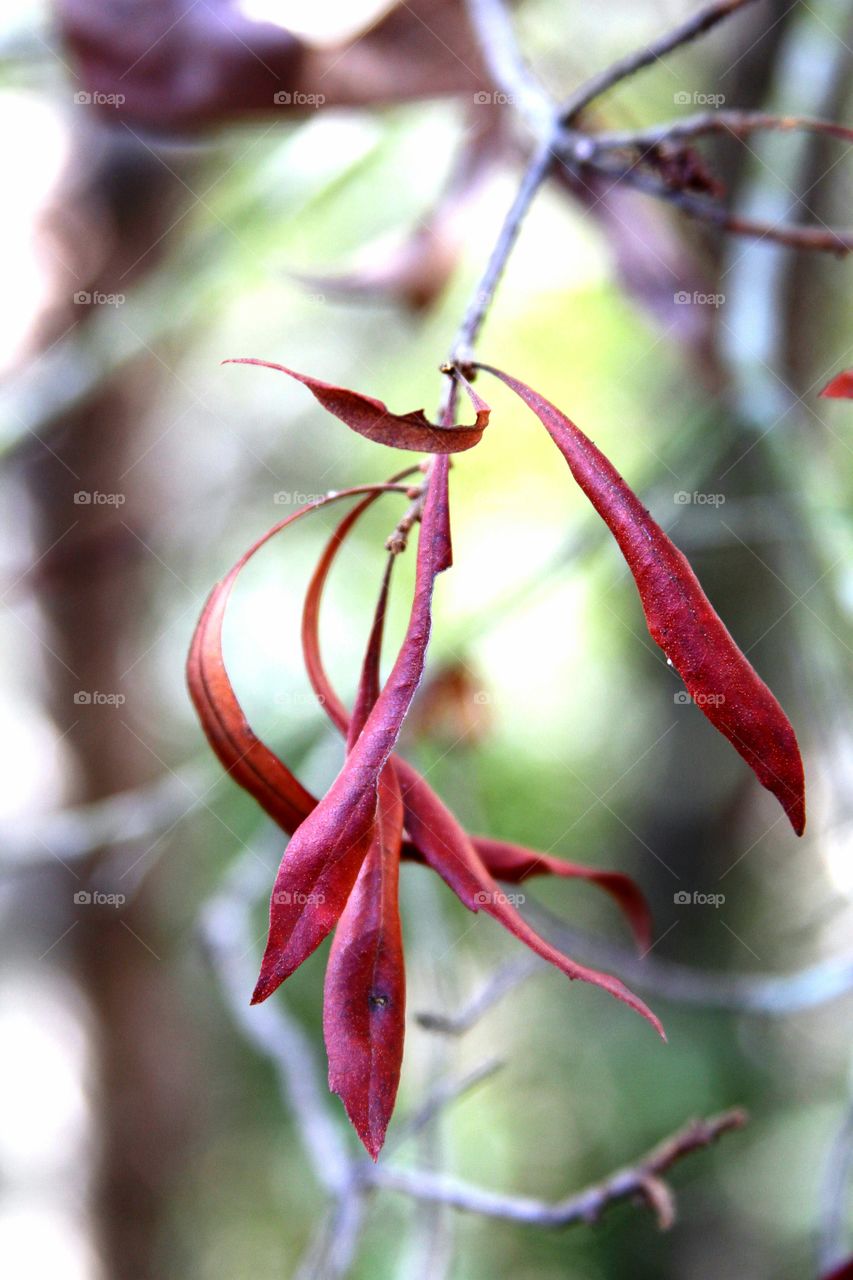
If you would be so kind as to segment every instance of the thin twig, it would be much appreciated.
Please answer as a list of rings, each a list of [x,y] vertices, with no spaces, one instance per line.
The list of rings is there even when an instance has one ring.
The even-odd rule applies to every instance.
[[[597,151],[631,148],[641,150],[655,147],[668,142],[688,140],[717,133],[729,134],[740,140],[756,132],[766,131],[818,133],[853,143],[853,129],[830,121],[803,116],[782,116],[755,111],[743,111],[732,109],[720,109],[712,112],[704,112],[676,120],[631,131],[595,133],[593,140]]]
[[[612,87],[707,32],[719,23],[754,0],[718,0],[646,47],[628,54],[586,82],[567,99],[560,109],[560,119],[570,125],[585,107]]]
[[[490,1058],[457,1080],[450,1080],[440,1083],[427,1097],[420,1107],[397,1125],[385,1148],[386,1154],[390,1154],[406,1141],[422,1132],[445,1110],[453,1103],[469,1093],[481,1083],[493,1077],[504,1065],[500,1059]]]
[[[553,113],[551,100],[524,60],[515,37],[509,12],[502,0],[468,0],[468,13],[489,73],[499,90],[505,105],[515,106],[526,119],[537,134],[550,131]]]
[[[552,140],[549,136],[546,143],[540,145],[534,154],[525,173],[514,200],[506,216],[482,277],[472,296],[451,347],[449,363],[458,366],[464,374],[473,360],[473,348],[529,208],[557,158],[552,148]]]
[[[425,1029],[452,1036],[461,1036],[474,1027],[490,1009],[519,986],[540,971],[545,965],[538,957],[523,953],[495,970],[479,990],[454,1014],[445,1014],[434,1012],[424,1012],[417,1015],[417,1021]]]
[[[742,217],[707,199],[667,185],[657,177],[634,166],[616,168],[594,158],[588,164],[592,170],[671,204],[691,218],[717,226],[729,233],[780,244],[790,248],[832,253],[842,257],[853,249],[853,230],[819,227],[803,227]]]
[[[645,1202],[654,1212],[662,1229],[669,1227],[674,1219],[674,1197],[662,1177],[681,1159],[716,1142],[723,1134],[742,1128],[746,1121],[746,1114],[738,1108],[705,1120],[694,1120],[657,1146],[634,1165],[623,1168],[599,1183],[556,1203],[494,1193],[454,1178],[415,1169],[400,1169],[378,1165],[374,1175],[374,1182],[386,1189],[397,1191],[417,1199],[447,1204],[457,1209],[515,1222],[547,1228],[563,1228],[579,1223],[595,1223],[610,1206],[622,1200],[637,1198]]]
[[[289,1014],[282,999],[250,1007],[245,994],[252,989],[255,976],[253,964],[254,938],[249,925],[249,910],[269,877],[265,864],[252,853],[241,858],[218,894],[205,908],[202,918],[203,935],[233,1016],[251,1043],[255,1044],[274,1063],[282,1094],[292,1114],[299,1119],[298,1131],[318,1181],[330,1191],[344,1195],[351,1182],[351,1161],[346,1144],[332,1118],[328,1100],[317,1081],[323,1077],[307,1035]]]

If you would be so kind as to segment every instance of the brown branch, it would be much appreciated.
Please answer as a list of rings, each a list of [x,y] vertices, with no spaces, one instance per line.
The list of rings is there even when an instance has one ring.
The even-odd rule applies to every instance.
[[[609,89],[705,33],[753,0],[714,0],[716,1],[646,47],[626,55],[579,87],[564,103],[560,110],[560,119],[566,124],[572,123],[583,109]]]
[[[853,143],[853,128],[816,118],[801,116],[782,116],[755,111],[728,109],[720,109],[712,112],[703,112],[674,121],[632,131],[597,133],[594,137],[595,150],[648,149],[668,142],[687,140],[718,133],[729,134],[740,140],[758,131],[801,132],[817,133]]]
[[[544,1228],[563,1228],[580,1223],[594,1224],[612,1204],[628,1199],[644,1201],[655,1214],[662,1230],[671,1226],[674,1219],[674,1200],[671,1190],[663,1180],[665,1174],[681,1159],[716,1142],[725,1133],[742,1128],[748,1119],[742,1110],[734,1109],[705,1120],[694,1120],[650,1151],[635,1164],[619,1170],[604,1180],[558,1202],[547,1202],[524,1197],[503,1196],[453,1178],[418,1169],[397,1169],[378,1164],[371,1180],[383,1189],[397,1191],[419,1200],[443,1203],[460,1210]]]
[[[689,217],[716,226],[729,233],[783,245],[790,248],[832,253],[842,257],[853,249],[853,230],[810,226],[804,227],[743,217],[706,198],[668,186],[657,177],[634,166],[615,168],[593,158],[588,165],[592,170],[671,204]]]

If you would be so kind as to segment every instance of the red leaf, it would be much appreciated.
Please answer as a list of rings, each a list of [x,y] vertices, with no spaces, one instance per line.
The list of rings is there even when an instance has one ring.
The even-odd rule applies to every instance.
[[[571,862],[497,839],[479,836],[471,838],[475,849],[491,876],[503,882],[520,884],[531,877],[547,874],[568,878],[581,878],[600,887],[612,897],[624,913],[632,928],[641,952],[645,953],[651,945],[651,917],[648,905],[641,891],[630,877],[621,873],[609,871]]]
[[[354,707],[347,734],[347,751],[351,750],[381,692],[380,661],[385,619],[391,576],[396,556],[389,555],[366,651]]]
[[[425,860],[446,882],[470,911],[484,910],[533,951],[558,968],[570,978],[589,982],[602,988],[648,1019],[661,1036],[665,1038],[660,1022],[647,1006],[615,977],[581,965],[566,956],[538,935],[520,914],[489,873],[472,842],[452,814],[413,769],[404,760],[396,759],[395,765],[403,792],[406,828]]]
[[[834,377],[820,393],[821,398],[842,398],[853,399],[853,370],[845,370]]]
[[[803,768],[795,733],[780,705],[742,653],[704,593],[686,558],[663,532],[606,457],[564,414],[538,393],[500,370],[481,365],[515,391],[539,418],[568,463],[573,476],[613,534],[637,584],[649,631],[680,675],[690,695],[711,722],[724,734],[753,770],[761,783],[779,799],[796,833],[801,836],[806,822]]]
[[[630,878],[619,873],[582,867],[495,840],[474,837],[473,843],[489,873],[497,879],[518,882],[527,876],[546,873],[585,878],[603,888],[613,896],[627,917],[642,950],[649,946],[650,914],[642,893]],[[302,644],[309,680],[323,708],[344,737],[348,736],[350,719],[349,714],[331,684],[321,658],[319,642],[319,616],[323,593],[334,560],[344,540],[373,499],[369,497],[346,515],[332,535],[316,567],[305,596],[302,621]],[[423,854],[409,842],[404,845],[403,855],[411,860],[423,861]],[[420,786],[427,787],[426,783],[420,778]],[[409,765],[410,775],[417,776]]]
[[[346,497],[366,493],[370,496],[354,510],[360,514],[386,490],[385,486],[361,486],[323,499],[302,508],[278,523],[258,540],[211,591],[194,633],[187,664],[187,677],[189,690],[208,740],[226,770],[286,832],[292,834],[317,803],[273,752],[259,740],[249,726],[225,668],[222,653],[222,628],[224,613],[237,576],[251,557],[276,534],[310,512]]]
[[[371,842],[376,811],[378,779],[394,745],[422,673],[430,631],[432,591],[435,577],[447,563],[448,547],[446,538],[448,458],[435,458],[419,535],[415,593],[406,635],[392,671],[353,748],[328,792],[293,835],[279,869],[271,901],[269,938],[252,1002],[262,1001],[311,954],[337,921],[352,889]]]
[[[357,433],[374,442],[405,450],[435,454],[457,453],[469,449],[478,443],[489,420],[490,408],[459,373],[455,375],[466,390],[476,411],[476,420],[473,426],[430,424],[422,409],[399,415],[391,413],[382,401],[296,372],[280,364],[251,358],[239,358],[223,362],[262,366],[280,371],[306,385],[321,405]]]
[[[352,892],[338,922],[328,964],[324,992],[324,1032],[329,1064],[329,1088],[340,1096],[359,1137],[374,1160],[378,1156],[394,1106],[402,1062],[405,1024],[405,978],[400,920],[397,896],[403,820],[402,800],[393,765],[384,768],[379,782],[379,802],[374,836]]]

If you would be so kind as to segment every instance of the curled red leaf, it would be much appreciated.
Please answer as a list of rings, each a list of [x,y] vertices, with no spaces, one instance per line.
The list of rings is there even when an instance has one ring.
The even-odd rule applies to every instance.
[[[187,678],[190,694],[209,742],[225,769],[287,833],[292,834],[317,803],[282,762],[251,730],[227,673],[222,654],[222,629],[225,610],[236,579],[248,560],[274,536],[307,514],[321,507],[351,496],[368,495],[355,510],[361,513],[387,490],[389,486],[371,485],[340,492],[303,507],[276,524],[254,543],[210,593],[194,633],[187,662]]]
[[[490,837],[476,836],[471,838],[476,851],[491,876],[506,883],[520,884],[532,877],[547,874],[565,878],[583,879],[601,888],[611,896],[624,913],[633,930],[640,951],[644,953],[651,947],[651,915],[645,897],[632,879],[624,874],[579,864]]]
[[[400,449],[435,454],[447,454],[465,451],[479,443],[490,416],[490,408],[478,395],[462,375],[454,373],[466,391],[476,411],[476,420],[472,426],[431,424],[421,409],[402,414],[394,414],[378,399],[304,375],[277,363],[251,358],[237,358],[224,362],[254,365],[270,368],[284,373],[305,385],[324,408],[356,432],[373,442]]]
[[[379,800],[373,838],[351,894],[338,921],[328,963],[324,991],[324,1033],[329,1065],[329,1088],[340,1096],[362,1143],[375,1160],[382,1146],[395,1102],[402,1062],[405,1025],[405,976],[398,898],[399,866],[403,824],[402,800],[393,764],[387,764],[379,781]]]
[[[845,370],[834,377],[820,392],[820,396],[824,398],[842,398],[853,399],[853,370]]]
[[[277,875],[271,902],[269,936],[252,1002],[264,1000],[310,955],[338,920],[372,841],[379,777],[393,747],[422,673],[430,631],[432,591],[435,577],[447,563],[448,458],[435,458],[419,534],[415,591],[406,636],[388,679],[340,773],[318,805],[311,811],[290,841]]]
[[[560,410],[531,388],[498,369],[480,365],[510,387],[540,419],[569,465],[572,475],[613,534],[637,584],[649,631],[683,680],[692,699],[746,761],[764,787],[776,795],[798,836],[805,827],[805,800],[803,767],[796,736],[781,706],[734,641],[705,594],[685,556],[673,544],[605,456]]]
[[[650,946],[651,917],[645,898],[636,884],[626,875],[567,862],[486,837],[473,837],[473,844],[487,870],[495,879],[518,883],[529,876],[547,874],[584,879],[602,888],[612,896],[624,913],[643,952]],[[332,534],[314,571],[305,596],[302,620],[302,647],[309,680],[324,710],[344,738],[350,735],[350,717],[329,679],[321,657],[319,639],[320,608],[327,579],[340,547],[373,499],[369,498],[355,507],[346,515]],[[410,860],[424,862],[423,854],[410,840],[403,845],[403,856]],[[420,777],[409,765],[409,777]],[[428,787],[423,779],[419,779],[421,786]],[[375,626],[371,641],[375,644]]]
[[[548,943],[530,927],[496,883],[473,842],[420,775],[403,759],[395,755],[392,762],[401,786],[407,830],[411,840],[411,851],[438,872],[469,910],[487,912],[534,951],[569,976],[598,985],[647,1018],[663,1037],[663,1030],[655,1014],[618,979],[576,963]],[[323,589],[338,549],[360,514],[355,508],[334,532],[308,586],[303,615],[303,645],[309,677],[323,707],[340,731],[347,735],[349,718],[328,677],[321,659],[319,643],[319,613]],[[527,852],[495,841],[488,851],[506,866],[519,863]],[[635,902],[632,923],[636,925],[640,918]],[[588,878],[601,884],[593,872]],[[636,893],[642,913],[642,898]]]
[[[533,951],[572,979],[579,979],[600,987],[645,1017],[665,1040],[666,1036],[659,1020],[647,1006],[617,978],[575,962],[545,940],[525,921],[511,900],[490,875],[471,840],[450,811],[411,767],[399,758],[395,763],[403,794],[406,827],[413,842],[425,860],[446,882],[469,910],[487,912]]]
[[[372,841],[349,899],[338,922],[328,964],[324,994],[324,1029],[329,1065],[329,1088],[340,1096],[362,1142],[374,1159],[378,1156],[394,1106],[402,1062],[405,1026],[405,976],[398,900],[399,866],[403,832],[403,803],[393,761],[388,760],[379,778],[377,811]],[[358,693],[347,739],[347,749],[351,752],[380,693],[380,661],[386,606],[394,557],[389,557],[365,654]]]

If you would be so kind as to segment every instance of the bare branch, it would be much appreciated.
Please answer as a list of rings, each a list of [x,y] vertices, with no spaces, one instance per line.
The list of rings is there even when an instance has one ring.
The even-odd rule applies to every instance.
[[[244,856],[228,876],[221,892],[205,908],[202,919],[203,935],[233,1015],[249,1041],[270,1058],[275,1067],[283,1097],[295,1119],[307,1155],[320,1183],[330,1190],[344,1195],[351,1182],[351,1161],[346,1144],[332,1118],[327,1094],[321,1083],[324,1075],[315,1057],[309,1038],[288,1012],[281,998],[251,1007],[245,996],[254,986],[254,937],[249,925],[249,910],[269,878],[266,865],[250,853]]]
[[[523,58],[514,34],[511,19],[506,6],[501,0],[467,0],[468,13],[489,72],[508,104],[515,106],[537,133],[550,132],[553,116],[553,105],[549,96],[532,73]]]
[[[818,133],[853,143],[853,128],[816,118],[797,116],[781,116],[755,111],[741,111],[733,109],[719,109],[712,112],[704,112],[673,121],[631,131],[596,133],[593,140],[597,151],[632,148],[640,150],[651,148],[668,142],[688,140],[717,133],[728,134],[740,140],[756,132],[765,131]]]
[[[614,86],[705,33],[753,0],[717,0],[645,48],[627,55],[590,79],[570,96],[560,108],[560,117],[564,123],[572,123],[577,115],[595,99]]]
[[[373,1178],[375,1184],[425,1201],[445,1203],[457,1209],[515,1222],[547,1228],[563,1228],[580,1223],[595,1224],[607,1208],[623,1199],[638,1199],[645,1202],[654,1212],[662,1229],[671,1225],[674,1217],[674,1205],[671,1192],[662,1179],[671,1167],[684,1157],[713,1144],[724,1134],[743,1127],[747,1117],[741,1109],[735,1109],[706,1120],[695,1120],[657,1146],[634,1165],[623,1168],[599,1183],[556,1203],[494,1193],[456,1179],[427,1171],[377,1166]]]
[[[656,176],[645,172],[635,166],[615,169],[603,161],[591,160],[588,166],[595,171],[669,203],[690,217],[719,227],[727,232],[783,245],[790,248],[832,253],[842,257],[853,249],[853,230],[819,227],[803,227],[742,217],[707,199],[667,185]]]
[[[473,1027],[491,1008],[512,991],[544,967],[544,962],[534,955],[524,955],[514,958],[494,971],[483,985],[456,1014],[445,1014],[430,1012],[417,1014],[417,1022],[426,1029],[453,1036],[461,1036]]]

